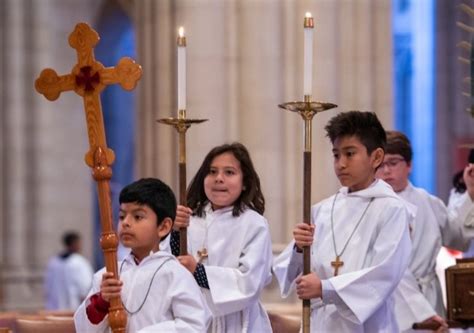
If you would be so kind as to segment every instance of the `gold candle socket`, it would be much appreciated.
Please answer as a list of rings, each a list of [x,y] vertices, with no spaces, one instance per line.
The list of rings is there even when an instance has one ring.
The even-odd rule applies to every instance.
[[[177,46],[182,47],[186,47],[186,37],[184,36],[178,36],[177,39]]]
[[[312,17],[305,17],[304,20],[304,28],[314,28],[314,18]]]

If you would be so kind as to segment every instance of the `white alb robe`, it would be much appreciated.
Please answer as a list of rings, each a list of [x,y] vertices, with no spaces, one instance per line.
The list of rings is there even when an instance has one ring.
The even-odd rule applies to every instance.
[[[45,297],[45,308],[49,310],[68,310],[75,311],[85,298],[91,287],[93,272],[91,265],[85,257],[77,253],[72,253],[66,259],[59,256],[55,256],[49,260],[46,271],[44,283]]]
[[[174,256],[167,252],[159,251],[149,255],[137,265],[132,255],[127,256],[122,262],[118,262],[119,270],[121,266],[120,280],[123,281],[121,296],[124,306],[131,312],[135,312],[145,300],[143,307],[137,314],[127,314],[127,333],[153,333],[157,332],[178,333],[201,333],[206,331],[209,317],[205,310],[204,300],[199,288],[190,272],[181,265]],[[93,287],[88,296],[75,313],[74,319],[77,332],[98,333],[110,332],[107,315],[98,325],[92,324],[87,317],[86,308],[90,301],[90,296],[100,291],[100,285],[105,268],[103,268],[94,275]],[[149,288],[153,275],[155,275],[150,289]],[[150,292],[146,297],[148,288]]]
[[[394,302],[394,309],[399,331],[404,333],[411,332],[427,332],[425,331],[414,331],[412,327],[414,323],[418,323],[430,318],[437,314],[433,307],[422,293],[416,280],[409,268],[407,268],[403,277],[393,294]]]
[[[411,235],[413,248],[410,259],[409,268],[415,279],[419,288],[426,299],[436,313],[432,313],[430,316],[437,314],[444,317],[445,313],[440,283],[436,275],[436,259],[442,245],[463,251],[468,248],[469,241],[465,232],[464,222],[469,210],[474,206],[469,197],[459,201],[457,205],[448,210],[441,200],[422,189],[414,187],[410,182],[405,189],[398,194],[404,199],[417,207],[416,217],[412,225]],[[427,319],[426,301],[422,299],[413,297],[413,293],[408,290],[401,290],[401,294],[397,295],[395,309],[398,322],[401,330],[407,332],[413,323]]]
[[[474,208],[473,202],[466,190],[464,193],[459,193],[452,189],[450,195],[448,203],[448,211],[452,214],[457,214],[460,219],[464,221],[464,227],[463,231],[466,237],[473,239],[474,237]],[[474,256],[474,242],[471,241],[470,248],[464,253],[463,257],[470,257]]]
[[[334,195],[312,207],[312,221],[315,225],[315,235],[311,250],[312,271],[317,273],[322,281],[322,298],[311,299],[311,332],[399,332],[393,312],[392,293],[400,281],[407,267],[411,248],[408,225],[409,220],[413,218],[413,213],[405,202],[398,197],[389,185],[381,180],[376,180],[368,189],[349,193],[346,187],[339,189],[334,211],[334,231],[337,250],[340,254],[371,198],[375,198],[355,232],[341,257],[344,264],[339,270],[339,275],[334,277],[334,269],[330,264],[336,257],[333,242],[333,234],[331,228],[331,211]],[[293,241],[275,261],[273,269],[282,290],[282,296],[286,297],[294,286],[295,280],[302,272],[302,254],[295,251]]]
[[[272,258],[271,239],[267,221],[264,217],[251,209],[247,209],[237,217],[232,217],[232,207],[223,208],[213,211],[208,204],[205,210],[205,217],[192,216],[188,230],[188,252],[199,261],[198,251],[205,247],[208,252],[208,258],[203,261],[210,289],[201,288],[205,296],[207,305],[213,317],[209,332],[216,333],[233,333],[256,332],[261,333],[272,332],[270,322],[266,312],[259,301],[262,290],[271,280],[271,270]]]

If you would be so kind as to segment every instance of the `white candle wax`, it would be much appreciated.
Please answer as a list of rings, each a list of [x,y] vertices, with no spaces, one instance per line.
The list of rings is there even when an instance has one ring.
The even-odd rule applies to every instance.
[[[186,41],[184,35],[184,31],[183,27],[179,27],[179,32],[177,52],[178,78],[178,110],[186,110]]]
[[[312,20],[311,13],[306,13],[305,17],[304,38],[304,95],[312,95],[312,80],[313,64],[312,60],[313,56],[313,25]],[[311,24],[308,23],[311,19]]]

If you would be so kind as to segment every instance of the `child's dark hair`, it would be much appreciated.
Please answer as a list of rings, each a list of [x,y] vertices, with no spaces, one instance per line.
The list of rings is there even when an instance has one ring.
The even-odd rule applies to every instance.
[[[136,203],[140,205],[145,205],[152,209],[157,216],[157,225],[160,225],[163,220],[169,217],[173,222],[176,216],[176,211],[177,205],[175,196],[170,187],[160,180],[155,178],[143,178],[124,187],[120,193],[119,199],[119,203]]]
[[[69,232],[64,233],[62,237],[62,241],[65,247],[71,247],[76,241],[80,240],[80,237],[78,233],[73,231],[69,231]]]
[[[371,112],[350,111],[341,113],[331,118],[327,125],[324,127],[333,145],[336,139],[348,136],[356,136],[367,149],[368,154],[371,154],[375,149],[380,148],[384,149],[386,142],[386,134],[384,129],[377,117],[375,113]]]
[[[211,164],[215,157],[225,153],[231,153],[239,161],[243,176],[242,177],[243,189],[240,195],[233,205],[233,216],[239,216],[244,210],[246,206],[263,215],[265,208],[265,200],[261,189],[259,176],[256,172],[248,151],[244,145],[240,143],[233,143],[231,144],[226,144],[213,148],[206,156],[201,166],[189,185],[187,202],[189,207],[193,209],[195,215],[202,217],[204,214],[204,208],[209,201],[205,193],[204,186],[204,180],[210,171]]]
[[[464,169],[459,171],[453,176],[453,185],[456,193],[464,193],[467,189],[466,185],[464,182],[463,176],[464,172]],[[468,156],[468,163],[473,164],[474,162],[474,149],[471,149]]]
[[[409,140],[406,135],[401,132],[397,131],[386,131],[387,141],[385,148],[385,154],[397,154],[402,156],[405,161],[409,164],[411,163],[413,154],[411,144]]]

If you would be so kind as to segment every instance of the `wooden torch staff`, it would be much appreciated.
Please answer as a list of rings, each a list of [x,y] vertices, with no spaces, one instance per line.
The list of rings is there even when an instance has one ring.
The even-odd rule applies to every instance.
[[[97,183],[99,205],[102,231],[100,241],[104,254],[107,272],[112,272],[118,279],[117,254],[118,238],[113,229],[113,219],[110,194],[110,180],[112,176],[111,166],[115,158],[114,152],[107,147],[99,94],[107,85],[119,83],[126,90],[134,89],[142,73],[141,66],[137,64],[130,58],[122,58],[116,67],[105,67],[94,59],[93,47],[99,42],[99,35],[85,23],[78,23],[69,37],[69,45],[77,51],[78,62],[69,74],[60,76],[52,69],[48,68],[42,71],[39,77],[35,82],[35,89],[49,100],[56,100],[62,92],[72,90],[83,97],[90,149],[85,156],[85,163],[92,168],[92,174]],[[113,333],[124,333],[126,329],[127,316],[124,310],[120,296],[110,299],[109,315],[108,320]]]
[[[179,162],[178,166],[179,178],[179,201],[180,205],[187,206],[187,194],[186,187],[187,183],[186,170],[186,131],[191,125],[201,123],[207,121],[207,119],[186,119],[186,110],[178,110],[178,118],[165,118],[157,120],[160,123],[173,126],[177,131],[179,135],[178,137],[179,145]],[[180,234],[180,255],[188,255],[187,246],[187,228],[180,228],[179,232]]]
[[[335,104],[318,102],[312,102],[310,95],[304,95],[304,102],[290,102],[278,105],[280,108],[299,113],[302,117],[304,121],[304,151],[303,156],[304,160],[303,171],[303,222],[311,225],[311,170],[312,148],[312,120],[315,114],[327,110],[337,107]],[[310,300],[303,300],[302,326],[302,333],[310,333]],[[303,249],[303,275],[311,274],[311,267],[310,246],[305,246]]]
[[[178,166],[179,180],[179,205],[188,206],[187,199],[187,193],[186,188],[187,184],[186,173],[186,131],[191,125],[207,121],[207,119],[186,119],[185,92],[186,87],[185,64],[185,55],[184,51],[187,43],[183,27],[179,28],[179,36],[177,37],[178,55],[178,118],[165,118],[157,120],[158,122],[175,127],[179,135],[178,137],[179,147],[179,162]],[[180,228],[179,232],[180,238],[180,255],[187,255],[187,228]],[[179,67],[183,65],[183,69]]]

